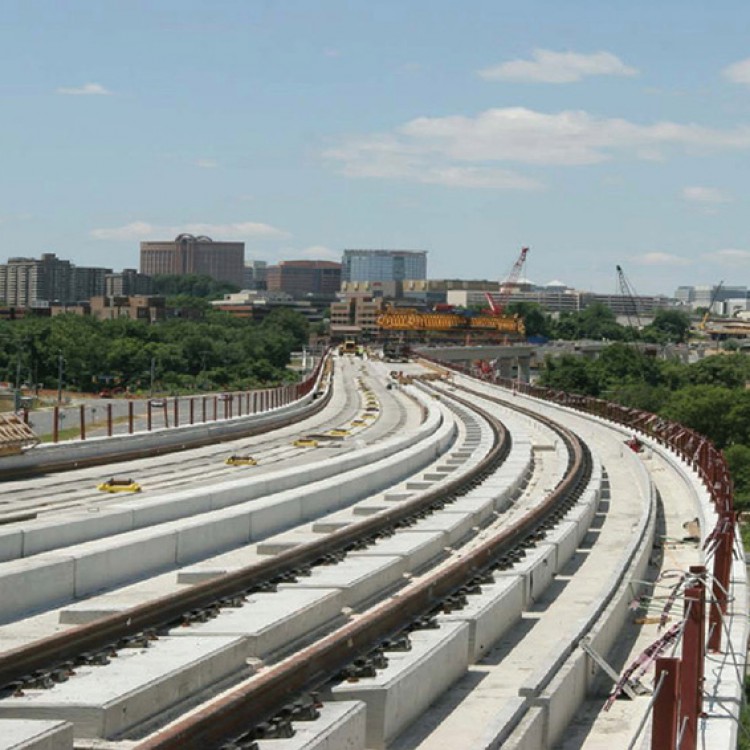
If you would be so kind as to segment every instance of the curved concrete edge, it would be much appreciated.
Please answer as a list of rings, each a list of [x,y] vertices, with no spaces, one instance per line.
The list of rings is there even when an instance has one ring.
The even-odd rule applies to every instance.
[[[298,421],[320,409],[330,396],[332,380],[325,375],[325,366],[321,364],[314,386],[308,394],[286,405],[250,415],[205,423],[153,430],[124,435],[93,437],[86,440],[52,444],[42,444],[20,455],[3,457],[0,463],[0,476],[21,476],[44,472],[57,468],[93,465],[143,455],[153,455],[237,438],[259,429],[284,425],[287,420]]]
[[[743,699],[746,651],[750,629],[747,613],[749,602],[747,589],[748,579],[741,539],[736,535],[735,553],[731,573],[730,605],[725,623],[724,642],[731,644],[722,654],[707,656],[704,686],[704,706],[707,716],[699,720],[699,731],[706,747],[734,747],[737,741],[738,721]],[[652,450],[669,462],[685,479],[695,498],[695,506],[701,522],[701,536],[703,541],[716,522],[717,517],[707,489],[696,472],[675,453],[644,433],[639,433],[639,438]],[[632,436],[634,430],[596,415],[589,415],[574,409],[524,395],[523,398],[602,424],[618,432],[626,438]],[[530,733],[540,726],[539,722],[523,720],[517,730],[517,745],[507,745],[515,750],[541,745],[527,744],[521,731],[524,726]],[[591,672],[590,659],[583,651],[577,656],[581,664],[577,671],[571,667],[570,675],[580,675],[588,667]],[[542,706],[533,710],[544,717],[543,725],[546,737],[550,713]],[[558,692],[572,691],[571,684],[581,684],[572,676],[567,684],[558,684]],[[596,641],[594,646],[599,653],[607,653],[604,648],[597,648]],[[487,744],[488,748],[501,747],[497,744]],[[630,598],[629,587],[626,596]]]
[[[427,418],[416,431],[402,434],[379,443],[318,464],[308,466],[302,471],[297,467],[283,469],[252,479],[232,479],[214,486],[165,493],[152,499],[139,498],[119,503],[95,514],[87,512],[80,518],[68,518],[61,524],[59,518],[34,520],[25,523],[22,527],[0,530],[0,563],[25,558],[62,548],[226,508],[302,486],[377,462],[387,456],[406,450],[432,435],[438,429],[443,418],[442,406],[415,390],[411,396],[427,410]]]
[[[638,465],[646,491],[644,511],[638,528],[612,574],[602,596],[593,602],[588,613],[577,622],[573,636],[562,639],[554,645],[543,667],[529,677],[519,691],[519,698],[500,714],[488,728],[480,746],[487,750],[499,748],[521,750],[551,747],[559,740],[585,698],[598,672],[598,667],[587,653],[578,648],[582,638],[588,637],[596,651],[603,654],[607,653],[624,624],[633,595],[631,580],[643,580],[653,543],[656,524],[656,491],[644,465]],[[589,526],[593,515],[586,520]]]
[[[396,447],[375,460],[353,461],[347,472],[333,471],[323,480],[311,484],[309,474],[302,474],[296,488],[271,497],[209,512],[200,518],[163,523],[153,529],[137,530],[113,537],[89,542],[53,553],[6,563],[0,566],[0,622],[7,622],[58,606],[77,598],[115,587],[258,540],[359,500],[366,494],[389,486],[432,462],[446,451],[455,439],[458,427],[442,405],[435,405],[428,420],[430,428],[420,430],[416,436],[394,441]],[[360,470],[364,465],[370,470],[364,478]]]

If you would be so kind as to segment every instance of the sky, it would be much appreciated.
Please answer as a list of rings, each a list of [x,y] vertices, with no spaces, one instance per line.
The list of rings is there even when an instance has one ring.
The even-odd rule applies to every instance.
[[[750,3],[742,0],[628,0],[461,0],[0,0],[0,259],[52,252],[79,265],[138,268],[139,241],[170,239],[182,231],[246,243],[246,260],[339,259],[344,248],[427,249],[430,278],[504,279],[524,246],[530,248],[524,276],[538,284],[557,280],[583,290],[616,293],[618,264],[637,294],[671,294],[682,284],[750,284]]]

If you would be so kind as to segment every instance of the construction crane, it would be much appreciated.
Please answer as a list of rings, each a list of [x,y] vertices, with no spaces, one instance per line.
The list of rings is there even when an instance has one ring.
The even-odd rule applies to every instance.
[[[488,291],[485,295],[491,311],[493,315],[502,315],[510,297],[513,291],[515,291],[529,251],[529,247],[523,247],[507,278],[501,283],[499,294],[494,294]]]
[[[641,329],[641,323],[637,298],[637,294],[627,279],[620,265],[616,266],[618,278],[619,290],[621,295],[626,298],[625,313],[628,320],[628,325],[637,329]],[[635,320],[635,327],[633,322]]]
[[[719,293],[723,285],[723,281],[722,279],[715,288],[712,293],[708,307],[703,316],[699,325],[699,330],[704,331],[712,311],[713,306],[717,299]]]

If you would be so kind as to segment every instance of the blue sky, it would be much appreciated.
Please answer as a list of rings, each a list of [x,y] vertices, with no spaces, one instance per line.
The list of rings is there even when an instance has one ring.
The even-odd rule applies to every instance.
[[[672,293],[678,284],[750,284],[749,160],[750,150],[750,3],[730,1],[588,2],[373,0],[172,0],[0,0],[0,258],[53,252],[80,265],[138,267],[138,241],[170,238],[182,230],[245,241],[247,259],[338,259],[344,247],[427,249],[429,276],[498,279],[507,275],[522,245],[531,246],[525,275],[539,284],[556,279],[580,288],[614,293],[619,263],[638,293]]]

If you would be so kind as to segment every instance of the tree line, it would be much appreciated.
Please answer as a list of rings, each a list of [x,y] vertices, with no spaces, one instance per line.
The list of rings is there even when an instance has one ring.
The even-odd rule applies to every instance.
[[[0,378],[15,384],[25,384],[32,387],[56,388],[61,372],[63,388],[85,392],[98,392],[103,388],[117,387],[135,392],[150,389],[152,375],[158,389],[167,392],[190,390],[245,389],[281,383],[294,377],[287,369],[292,351],[300,349],[308,341],[308,323],[299,313],[286,309],[273,310],[261,323],[235,319],[226,313],[209,311],[200,322],[177,318],[154,324],[123,318],[101,321],[89,316],[63,315],[50,318],[30,317],[14,321],[0,321]]]
[[[750,382],[750,359],[740,352],[710,356],[689,365],[675,360],[658,360],[625,343],[615,343],[605,348],[597,360],[589,360],[573,354],[547,358],[540,373],[540,385],[580,394],[594,396],[658,414],[687,426],[707,436],[726,455],[735,485],[735,504],[737,508],[750,510],[750,392],[745,385]]]

